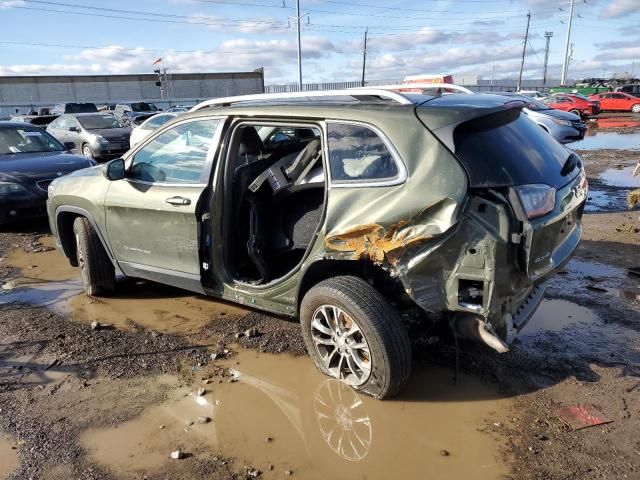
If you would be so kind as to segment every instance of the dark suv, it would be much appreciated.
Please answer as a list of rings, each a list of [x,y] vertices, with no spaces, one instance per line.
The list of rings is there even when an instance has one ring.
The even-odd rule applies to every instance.
[[[56,104],[51,110],[52,115],[72,114],[79,113],[95,113],[99,111],[94,103],[87,102],[81,103],[75,102],[66,103]]]
[[[402,93],[386,88],[248,96],[207,101],[161,127],[122,158],[54,181],[49,191],[50,226],[70,264],[80,266],[85,290],[91,296],[114,290],[116,274],[148,279],[300,319],[307,350],[321,371],[378,398],[391,397],[405,384],[411,369],[411,340],[402,319],[447,320],[460,335],[480,341],[500,352],[508,351],[507,333],[521,329],[542,301],[545,280],[568,261],[582,234],[581,217],[587,194],[587,182],[580,158],[554,140],[521,111],[526,102],[492,95]]]

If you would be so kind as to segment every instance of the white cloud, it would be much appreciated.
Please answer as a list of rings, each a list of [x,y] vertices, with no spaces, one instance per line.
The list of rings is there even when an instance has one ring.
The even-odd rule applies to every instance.
[[[14,7],[23,6],[27,3],[23,0],[2,0],[4,1],[0,1],[0,9],[10,8]]]
[[[602,17],[607,18],[620,17],[624,15],[636,12],[640,6],[638,0],[611,0],[611,2],[602,10],[601,15]]]
[[[285,67],[294,67],[296,60],[297,44],[292,40],[261,40],[235,39],[223,42],[216,49],[189,52],[171,51],[160,52],[147,50],[141,47],[129,49],[114,45],[98,49],[85,49],[76,54],[69,54],[62,57],[65,63],[56,62],[52,64],[24,64],[0,66],[0,75],[73,74],[104,74],[151,73],[154,68],[152,64],[158,57],[162,57],[164,66],[173,72],[244,71],[253,70],[260,67],[267,67],[270,79],[284,75]],[[339,51],[338,47],[325,37],[306,37],[303,42],[303,57],[307,62],[325,58]]]
[[[188,22],[195,24],[206,26],[217,31],[233,31],[252,34],[263,33],[284,33],[289,31],[286,24],[281,20],[275,19],[271,17],[260,17],[243,20],[233,20],[201,13],[197,13],[189,16]]]
[[[618,48],[612,49],[606,52],[599,54],[594,57],[594,60],[635,60],[640,58],[640,46],[633,46],[635,47]]]

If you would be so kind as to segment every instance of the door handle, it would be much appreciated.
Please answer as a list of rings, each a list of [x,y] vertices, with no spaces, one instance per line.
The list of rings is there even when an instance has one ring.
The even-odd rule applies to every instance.
[[[176,197],[171,197],[166,199],[165,201],[170,204],[175,205],[190,205],[191,201],[190,199],[184,197],[178,196],[174,196]]]

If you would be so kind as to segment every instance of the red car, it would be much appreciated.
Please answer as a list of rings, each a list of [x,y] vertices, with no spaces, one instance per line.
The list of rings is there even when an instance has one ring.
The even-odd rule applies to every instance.
[[[601,110],[599,101],[593,100],[579,94],[556,94],[543,100],[543,103],[552,108],[570,112],[583,117],[593,115],[597,115]]]
[[[608,110],[613,111],[630,111],[636,113],[640,113],[640,98],[621,92],[607,92],[609,93],[594,94],[590,95],[589,98],[596,101],[600,101],[602,111]]]

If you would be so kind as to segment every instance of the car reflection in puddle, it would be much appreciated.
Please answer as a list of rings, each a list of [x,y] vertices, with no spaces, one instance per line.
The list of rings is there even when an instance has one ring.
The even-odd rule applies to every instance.
[[[237,459],[236,465],[240,470],[245,464],[261,470],[264,478],[281,477],[286,470],[292,470],[299,479],[353,479],[425,478],[426,471],[430,479],[459,478],[494,479],[509,472],[499,457],[504,440],[483,432],[488,422],[503,422],[512,401],[502,398],[492,387],[473,377],[462,376],[458,385],[453,384],[451,370],[434,367],[418,366],[407,389],[399,399],[381,402],[359,394],[351,388],[318,373],[308,358],[265,354],[243,351],[221,364],[231,367],[232,378],[210,377],[205,370],[200,373],[207,383],[177,389],[170,400],[145,411],[138,417],[115,428],[89,429],[81,437],[81,444],[99,464],[124,476],[151,474],[168,469],[170,452],[180,449],[197,459],[205,459],[217,455]],[[440,454],[444,450],[451,453],[447,456]]]

